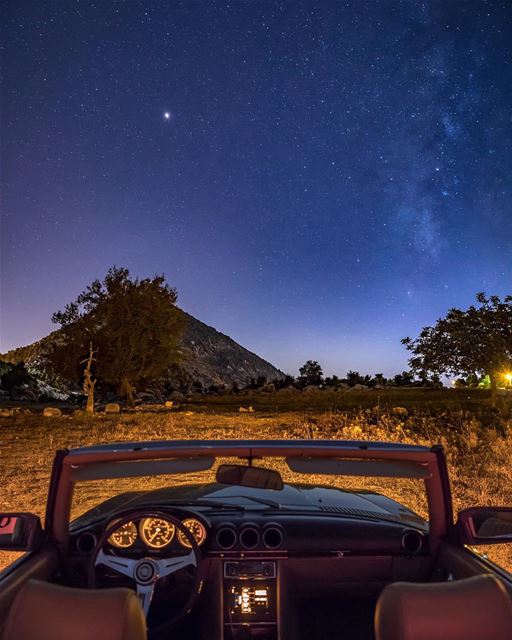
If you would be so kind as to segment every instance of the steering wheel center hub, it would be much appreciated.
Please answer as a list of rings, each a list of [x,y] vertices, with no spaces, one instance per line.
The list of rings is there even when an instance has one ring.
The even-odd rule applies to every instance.
[[[146,558],[142,558],[136,565],[134,569],[134,579],[140,584],[150,584],[154,582],[158,579],[158,569],[156,564],[153,560]]]

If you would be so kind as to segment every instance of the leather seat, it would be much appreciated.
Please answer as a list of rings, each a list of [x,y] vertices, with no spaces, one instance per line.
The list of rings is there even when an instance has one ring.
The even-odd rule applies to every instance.
[[[71,588],[34,580],[30,580],[20,590],[13,603],[6,621],[3,640],[146,640],[147,636],[145,618],[137,597],[133,591],[122,588],[99,590],[92,590]]]
[[[376,640],[512,640],[512,598],[501,581],[489,574],[451,582],[418,584],[401,582],[389,585],[382,592],[378,600],[375,615],[375,628]]]

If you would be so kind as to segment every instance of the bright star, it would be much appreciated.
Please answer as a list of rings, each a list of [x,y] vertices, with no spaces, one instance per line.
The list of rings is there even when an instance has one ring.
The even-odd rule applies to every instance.
[[[171,117],[171,113],[166,111],[167,112],[164,112],[163,116],[165,120],[170,120]]]

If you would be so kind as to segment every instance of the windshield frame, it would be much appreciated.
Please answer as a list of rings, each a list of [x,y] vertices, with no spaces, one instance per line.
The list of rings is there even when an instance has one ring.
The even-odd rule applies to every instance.
[[[300,456],[313,457],[340,457],[357,460],[380,459],[384,461],[408,462],[419,465],[428,470],[425,480],[431,544],[435,548],[453,525],[453,515],[448,475],[443,451],[441,446],[429,447],[391,443],[360,441],[320,440],[213,440],[133,442],[116,443],[61,451],[57,452],[51,481],[46,526],[57,547],[65,551],[69,540],[69,522],[74,485],[73,477],[77,469],[100,463],[136,461],[197,456],[225,457],[250,461],[264,457],[283,458]]]

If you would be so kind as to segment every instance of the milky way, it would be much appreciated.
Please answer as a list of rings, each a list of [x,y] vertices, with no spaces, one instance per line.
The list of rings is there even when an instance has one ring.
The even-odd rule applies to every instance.
[[[512,292],[512,5],[508,2],[463,1],[299,2],[24,2],[7,1],[2,29],[4,80],[2,94],[2,350],[30,342],[50,330],[50,315],[114,263],[142,276],[162,271],[178,290],[182,307],[293,374],[307,358],[318,359],[328,373],[344,374],[349,368],[389,374],[405,368],[407,356],[399,341],[455,306],[469,306],[478,290],[501,295]]]

